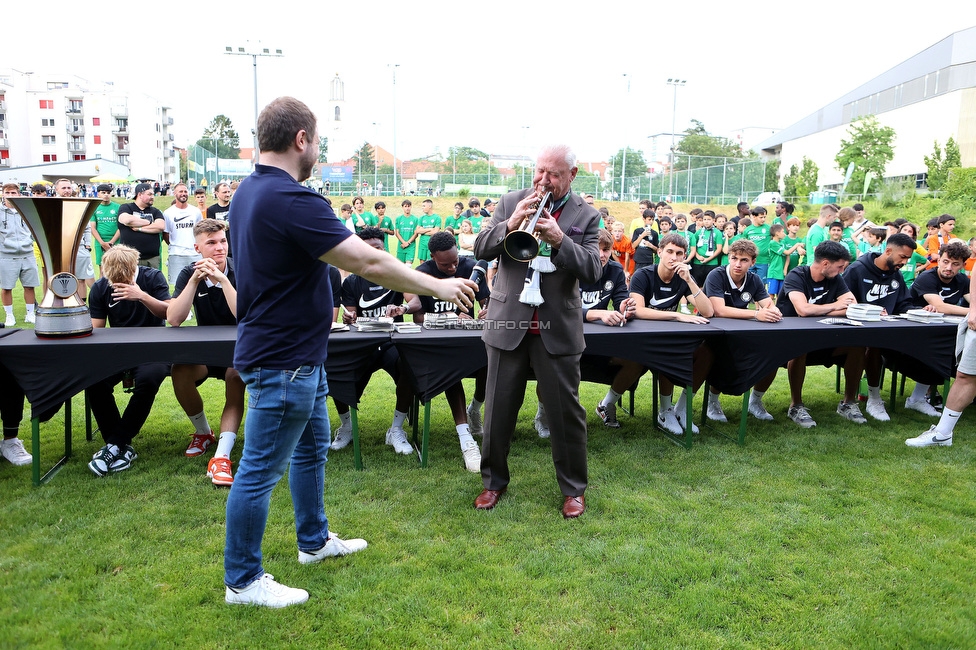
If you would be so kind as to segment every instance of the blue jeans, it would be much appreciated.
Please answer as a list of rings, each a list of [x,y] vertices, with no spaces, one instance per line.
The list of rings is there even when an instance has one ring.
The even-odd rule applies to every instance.
[[[254,368],[239,371],[248,391],[248,410],[244,430],[244,448],[238,471],[226,503],[225,585],[241,589],[263,575],[261,544],[267,521],[271,493],[290,463],[289,484],[294,508],[298,549],[309,552],[323,548],[328,538],[328,523],[324,509],[324,475],[331,434],[326,404],[328,389],[324,366],[305,366],[292,370],[277,370]]]

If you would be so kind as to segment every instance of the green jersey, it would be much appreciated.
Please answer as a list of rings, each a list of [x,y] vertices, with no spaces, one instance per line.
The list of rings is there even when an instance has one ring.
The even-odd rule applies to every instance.
[[[753,242],[758,247],[758,253],[755,264],[770,264],[769,252],[770,236],[769,234],[770,226],[764,223],[762,226],[754,225],[747,228],[743,234],[743,236]]]
[[[472,215],[469,219],[472,225],[472,233],[479,233],[482,225],[483,217],[479,215],[477,216]]]
[[[396,233],[405,241],[409,241],[416,231],[421,221],[415,216],[400,215],[396,221]]]
[[[768,264],[767,279],[783,280],[785,278],[784,267],[786,262],[785,249],[785,240],[781,241],[770,240],[768,247]]]
[[[806,237],[806,250],[807,262],[811,263],[814,258],[815,249],[817,245],[828,239],[828,234],[826,229],[816,223],[810,227]]]
[[[421,215],[419,222],[419,228],[434,228],[441,229],[442,221],[441,217],[435,213],[430,215]],[[423,234],[418,239],[418,247],[420,259],[424,260],[429,259],[429,252],[428,243],[431,235]]]
[[[853,236],[853,229],[849,228],[844,228],[841,241],[848,249],[851,256],[852,261],[858,259],[858,248]]]
[[[798,249],[790,253],[789,258],[789,264],[788,271],[800,265],[800,253]],[[790,249],[803,241],[799,239],[787,236],[783,241],[785,249]]]
[[[376,227],[378,224],[378,216],[371,212],[365,212],[361,215],[357,215],[354,211],[352,217],[354,224],[358,224],[360,217],[365,223],[365,227]],[[356,231],[361,230],[360,226],[356,225]]]
[[[394,226],[392,218],[388,215],[385,215],[374,225],[382,230],[387,230],[394,231]],[[388,248],[388,233],[384,232],[384,247]],[[378,218],[378,216],[374,216],[374,220]],[[399,247],[399,242],[397,242],[397,247]]]
[[[703,264],[707,266],[718,266],[720,262],[720,256],[717,256],[713,259],[707,262],[701,261],[713,255],[721,244],[723,238],[721,233],[714,227],[710,229],[701,229],[690,235],[692,239],[689,243],[689,247],[694,247],[697,253],[696,264]]]
[[[111,202],[107,205],[99,204],[95,212],[90,221],[96,224],[96,230],[103,241],[108,242],[115,234],[118,230],[118,214],[119,204]]]

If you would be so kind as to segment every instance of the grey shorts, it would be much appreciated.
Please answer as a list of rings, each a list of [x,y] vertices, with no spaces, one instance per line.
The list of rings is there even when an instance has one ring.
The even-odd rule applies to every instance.
[[[956,354],[958,361],[958,371],[964,374],[972,376],[976,376],[976,331],[969,330],[966,319],[959,324],[957,339]]]
[[[24,256],[0,258],[0,288],[12,291],[19,279],[23,287],[39,287],[40,283],[36,259],[33,255],[24,255]]]
[[[161,268],[161,258],[159,255],[149,258],[141,259],[137,262],[139,266],[144,266],[158,270],[162,269]]]
[[[170,255],[167,260],[168,272],[168,281],[170,285],[175,285],[180,272],[186,266],[202,259],[202,255],[198,254],[192,255]]]
[[[91,256],[91,252],[86,249],[80,249],[76,257],[76,277],[79,279],[94,279],[94,268]]]

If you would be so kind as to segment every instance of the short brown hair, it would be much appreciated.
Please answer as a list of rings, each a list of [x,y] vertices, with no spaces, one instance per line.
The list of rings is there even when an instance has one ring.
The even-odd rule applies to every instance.
[[[600,250],[610,250],[613,246],[613,238],[611,234],[605,229],[598,229],[598,246]]]
[[[688,249],[688,243],[686,239],[676,232],[670,232],[661,238],[659,245],[659,250],[663,250],[668,244],[672,244],[679,248],[684,252],[687,253]]]
[[[260,113],[257,125],[258,145],[260,150],[277,153],[282,153],[288,150],[292,144],[296,135],[303,129],[310,139],[316,132],[317,121],[313,112],[302,102],[294,98],[285,96],[277,98],[267,105]]]
[[[221,221],[211,218],[205,218],[198,222],[193,229],[193,234],[195,238],[201,234],[209,234],[229,230],[226,222]]]
[[[971,256],[972,252],[968,245],[964,244],[961,240],[956,239],[943,244],[939,252],[940,257],[944,255],[948,256],[950,259],[958,261],[966,261]]]
[[[0,191],[6,192],[9,188],[15,190],[20,194],[20,187],[17,183],[9,182],[8,183],[4,183]]]
[[[758,248],[756,244],[750,240],[746,239],[739,239],[732,243],[727,251],[727,255],[731,256],[733,253],[746,256],[755,261],[758,255]]]

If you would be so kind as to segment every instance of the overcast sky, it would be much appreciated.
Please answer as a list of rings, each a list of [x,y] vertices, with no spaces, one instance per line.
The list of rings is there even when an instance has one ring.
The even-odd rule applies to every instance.
[[[307,102],[325,122],[330,81],[337,72],[345,83],[345,115],[349,130],[329,153],[333,160],[368,139],[392,151],[394,119],[392,64],[396,64],[396,144],[399,159],[427,156],[452,145],[471,146],[499,155],[533,155],[544,143],[568,142],[583,160],[604,160],[624,145],[647,149],[647,136],[671,131],[673,95],[667,77],[686,79],[688,85],[678,90],[676,120],[679,133],[693,117],[721,136],[743,127],[785,127],[956,31],[976,25],[976,3],[939,0],[912,4],[826,1],[798,3],[756,1],[722,2],[533,2],[502,0],[475,3],[442,1],[313,3],[284,0],[256,5],[175,1],[154,5],[87,5],[56,0],[39,11],[5,9],[0,37],[0,66],[33,72],[53,72],[115,82],[155,96],[174,110],[177,145],[195,141],[214,114],[228,114],[248,147],[253,118],[253,83],[251,58],[223,55],[224,46],[256,41],[284,50],[285,57],[258,59],[259,105],[286,93]]]

